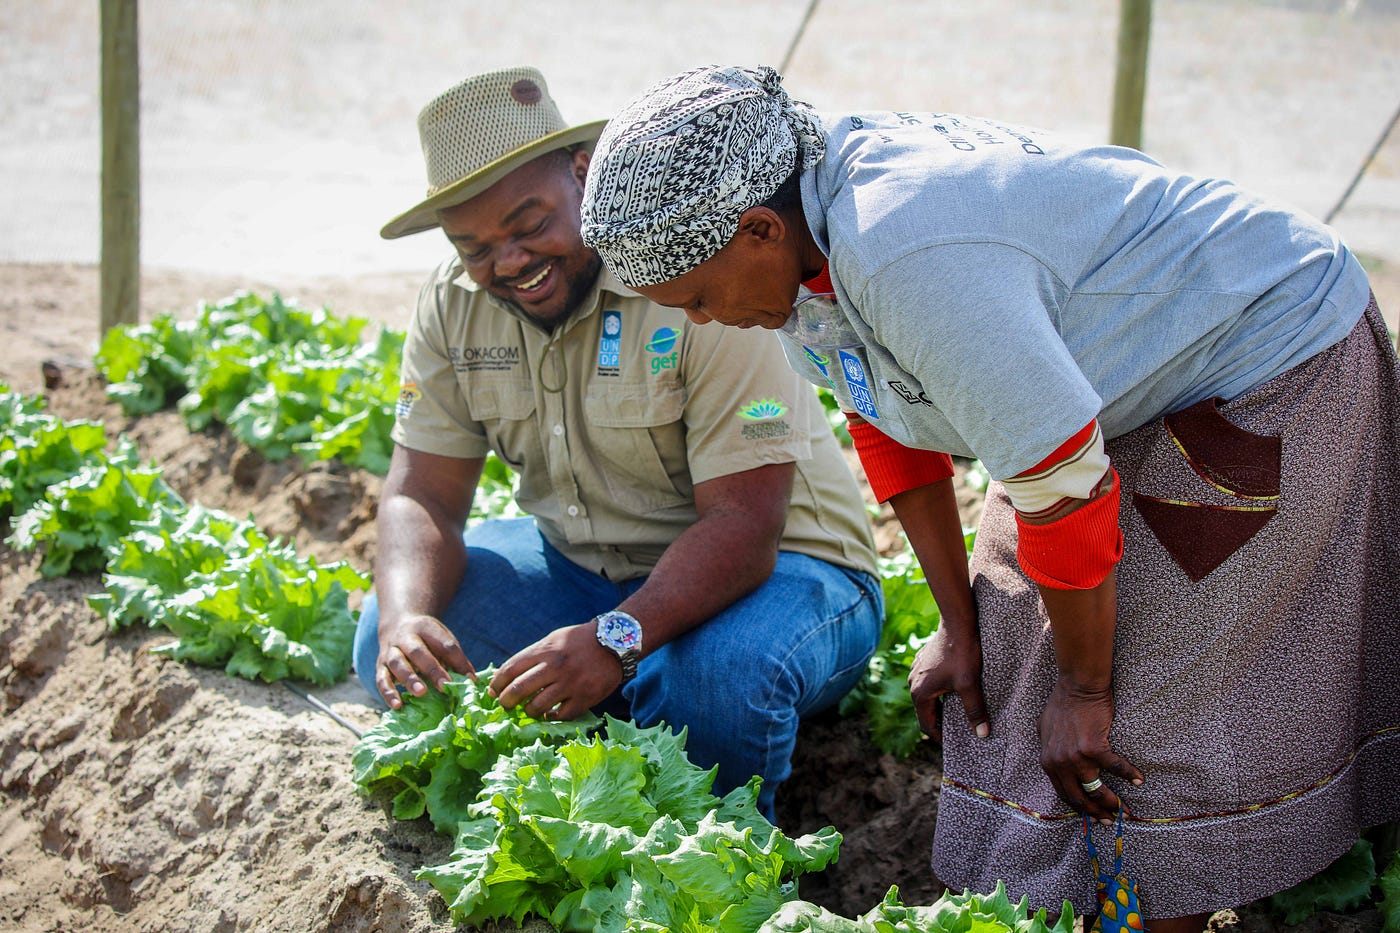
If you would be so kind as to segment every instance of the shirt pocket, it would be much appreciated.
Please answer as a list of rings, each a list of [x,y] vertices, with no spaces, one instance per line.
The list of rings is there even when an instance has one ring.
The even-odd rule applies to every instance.
[[[526,462],[541,462],[543,452],[539,445],[535,421],[536,407],[532,384],[527,380],[485,380],[475,379],[469,383],[462,381],[462,389],[471,418],[481,424],[491,447],[508,466],[520,473]]]
[[[644,384],[636,385],[590,386],[582,402],[589,435],[587,456],[595,462],[599,478],[613,501],[624,509],[640,514],[693,505],[693,488],[686,465],[686,432],[683,420],[686,392],[680,385]]]

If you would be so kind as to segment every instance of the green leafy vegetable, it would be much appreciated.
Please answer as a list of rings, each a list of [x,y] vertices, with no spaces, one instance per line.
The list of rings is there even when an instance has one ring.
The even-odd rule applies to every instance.
[[[1400,854],[1391,859],[1390,864],[1377,880],[1381,898],[1378,907],[1383,919],[1383,928],[1386,933],[1395,933],[1400,930]]]
[[[108,572],[104,576],[105,593],[88,597],[90,605],[104,613],[113,629],[141,621],[170,630],[178,639],[154,651],[203,665],[222,665],[229,674],[271,681],[293,676],[321,686],[338,682],[348,675],[356,620],[348,605],[348,591],[368,588],[369,578],[342,562],[321,565],[313,558],[299,558],[290,545],[271,540],[249,522],[197,506],[188,509],[160,504],[148,521],[140,522],[108,549]]]
[[[604,735],[574,739],[554,748],[541,743],[516,750],[486,774],[469,819],[461,824],[449,862],[424,868],[419,875],[435,885],[459,922],[474,924],[507,917],[517,922],[532,914],[547,916],[559,930],[688,929],[699,930],[752,930],[795,893],[794,878],[806,871],[820,870],[835,857],[841,836],[832,829],[791,840],[757,812],[758,778],[721,799],[708,792],[715,774],[690,764],[684,753],[685,733],[673,734],[663,726],[645,729],[607,717]]]
[[[105,335],[94,358],[96,366],[108,381],[108,396],[119,402],[126,414],[145,414],[161,410],[185,392],[188,368],[195,352],[197,325],[191,322],[178,322],[170,315],[163,315],[144,325],[111,328]]]
[[[985,895],[968,892],[944,895],[929,906],[905,906],[899,900],[897,887],[891,887],[882,903],[858,919],[843,918],[813,904],[797,901],[785,905],[758,929],[760,933],[914,933],[1070,933],[1075,929],[1073,911],[1068,901],[1064,902],[1059,918],[1051,925],[1044,909],[1028,913],[1028,897],[1013,905],[1002,883],[998,882],[994,892]]]
[[[557,745],[586,733],[600,722],[592,715],[570,722],[534,719],[519,706],[506,709],[485,691],[495,670],[486,667],[474,678],[452,675],[442,691],[430,690],[423,698],[405,694],[402,708],[388,711],[357,743],[351,758],[354,782],[367,792],[384,791],[394,795],[394,817],[409,820],[428,813],[438,831],[452,835],[481,788],[481,777],[514,750],[540,742]]]
[[[45,556],[39,570],[46,577],[62,576],[72,572],[97,572],[104,568],[109,550],[139,522],[148,519],[159,504],[183,504],[177,495],[164,483],[159,467],[140,464],[134,443],[123,437],[114,455],[96,455],[72,477],[47,487],[44,497],[15,519],[9,543],[21,552],[44,546]]]
[[[515,501],[516,477],[507,465],[493,454],[489,454],[485,461],[473,502],[468,524],[473,524],[487,518],[510,518],[522,514]]]
[[[1371,842],[1360,838],[1351,849],[1321,873],[1287,890],[1274,895],[1269,900],[1270,908],[1288,924],[1302,923],[1318,909],[1332,911],[1347,911],[1362,906],[1370,900],[1372,887],[1377,878]]]
[[[66,422],[43,411],[43,401],[37,398],[27,399],[13,393],[0,394],[0,418],[4,430],[0,437],[0,516],[22,513],[43,498],[49,486],[69,479],[87,467],[104,459],[105,433],[101,424],[87,421]]]
[[[847,418],[844,413],[840,410],[839,403],[830,389],[823,387],[816,387],[816,393],[822,405],[828,422],[839,443],[844,447],[849,448],[853,446],[853,442],[849,434]]]
[[[145,325],[111,330],[97,353],[96,363],[109,381],[108,393],[130,414],[148,413],[179,399],[179,409],[191,430],[202,430],[214,422],[226,423],[237,437],[272,460],[282,460],[294,453],[316,459],[337,458],[381,475],[388,471],[402,332],[379,328],[373,340],[365,340],[368,319],[337,317],[324,308],[306,310],[274,293],[268,300],[243,291],[217,304],[201,304],[196,321],[178,322],[168,313]]]
[[[753,930],[795,893],[794,879],[804,871],[819,871],[834,858],[841,838],[833,829],[791,840],[757,811],[758,778],[720,799],[711,793],[715,770],[696,767],[685,754],[686,733],[605,718],[602,734],[588,734],[600,724],[593,716],[571,723],[535,720],[518,707],[506,711],[485,692],[493,671],[485,670],[476,678],[453,677],[444,691],[405,697],[402,709],[387,712],[357,745],[352,756],[354,779],[364,792],[392,795],[395,818],[429,817],[437,830],[455,838],[448,860],[418,872],[440,892],[457,921],[471,925],[508,918],[518,923],[530,916],[547,917],[559,930]]]
[[[903,548],[892,557],[881,558],[880,570],[885,606],[885,618],[880,641],[862,680],[840,703],[839,710],[845,716],[861,711],[866,714],[872,741],[881,751],[904,759],[912,753],[922,738],[907,683],[915,656],[937,628],[940,614],[915,555],[906,540]],[[973,534],[967,531],[964,542],[970,553]]]

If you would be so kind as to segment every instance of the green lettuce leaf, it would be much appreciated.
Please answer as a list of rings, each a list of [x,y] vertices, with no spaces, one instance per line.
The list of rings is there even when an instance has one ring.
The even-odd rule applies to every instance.
[[[1342,912],[1354,909],[1368,902],[1377,876],[1371,841],[1359,838],[1352,848],[1321,873],[1287,890],[1274,895],[1269,900],[1270,908],[1288,924],[1302,923],[1318,909]]]
[[[224,513],[199,507],[183,508],[164,500],[149,510],[146,520],[131,523],[125,535],[104,549],[108,564],[103,593],[89,598],[89,603],[104,614],[113,629],[141,621],[170,630],[177,640],[152,650],[173,658],[205,665],[223,665],[229,674],[271,681],[292,677],[323,686],[344,680],[349,671],[356,617],[349,607],[348,592],[369,587],[369,578],[342,562],[321,565],[314,557],[300,558],[292,546],[268,539],[248,520],[240,521]]]
[[[414,801],[420,815],[426,810],[437,830],[451,836],[460,822],[470,816],[472,805],[483,792],[483,778],[489,773],[503,787],[514,787],[520,778],[504,770],[517,750],[538,745],[557,745],[586,733],[599,722],[591,715],[572,722],[537,720],[526,713],[522,705],[507,710],[485,692],[495,669],[487,667],[474,678],[453,674],[442,690],[430,690],[422,697],[405,694],[402,708],[388,711],[356,744],[351,759],[353,781],[366,793],[387,792]],[[486,795],[498,792],[495,785]]]
[[[960,894],[947,893],[930,905],[908,906],[901,903],[897,887],[891,887],[882,902],[860,918],[848,919],[806,902],[796,901],[784,905],[758,928],[759,933],[913,933],[1072,933],[1075,929],[1075,918],[1070,905],[1066,900],[1056,921],[1050,924],[1044,909],[1028,913],[1028,897],[1015,904],[1008,899],[1003,883],[999,882],[990,894],[977,894],[965,891]]]
[[[88,467],[105,461],[106,436],[101,424],[85,421],[66,422],[39,410],[32,404],[15,397],[8,404],[8,423],[0,437],[0,516],[22,514],[45,497],[49,487],[67,481]]]
[[[1381,895],[1378,907],[1383,919],[1383,930],[1387,933],[1397,933],[1400,929],[1400,855],[1392,857],[1389,865],[1376,881]]]
[[[162,481],[160,468],[139,464],[133,443],[123,437],[115,454],[97,453],[75,474],[46,488],[43,498],[15,517],[9,543],[21,552],[43,548],[45,555],[39,570],[46,577],[101,571],[106,565],[109,550],[139,523],[148,519],[159,504],[180,504],[179,497]]]

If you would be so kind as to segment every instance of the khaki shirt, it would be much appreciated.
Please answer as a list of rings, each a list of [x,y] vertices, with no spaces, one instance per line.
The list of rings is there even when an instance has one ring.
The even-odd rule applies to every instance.
[[[392,436],[396,443],[412,450],[458,458],[480,458],[492,451],[518,474],[517,503],[533,517],[547,540],[574,563],[617,581],[648,575],[670,543],[696,521],[695,484],[772,463],[796,463],[796,474],[781,549],[876,574],[874,544],[861,496],[812,387],[791,371],[773,332],[692,324],[681,311],[653,304],[623,286],[605,268],[577,311],[551,334],[472,283],[455,257],[438,268],[421,292],[404,347],[401,395]]]

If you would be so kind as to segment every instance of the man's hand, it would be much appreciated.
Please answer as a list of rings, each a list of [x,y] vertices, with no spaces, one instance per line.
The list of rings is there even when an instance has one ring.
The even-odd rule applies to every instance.
[[[392,624],[381,618],[379,629],[379,651],[375,680],[379,692],[391,709],[402,708],[399,685],[417,697],[426,695],[429,684],[438,689],[447,681],[450,671],[475,676],[475,670],[452,633],[437,619],[428,615],[417,614],[403,617]]]
[[[558,629],[506,660],[493,677],[488,691],[507,709],[524,702],[526,712],[533,717],[566,720],[577,718],[612,694],[622,682],[621,659],[597,642],[595,622],[589,622]]]
[[[918,652],[911,667],[908,681],[921,731],[941,743],[941,725],[938,713],[938,699],[948,693],[956,693],[962,702],[969,725],[978,737],[985,738],[990,734],[989,720],[982,688],[982,655],[979,643],[974,639],[958,639],[950,634],[951,626],[940,626]]]
[[[1094,786],[1104,775],[1113,774],[1138,785],[1143,782],[1141,773],[1112,749],[1108,740],[1114,713],[1112,688],[1092,691],[1078,689],[1061,677],[1057,682],[1039,722],[1042,766],[1061,799],[1074,809],[1104,823],[1113,822],[1122,802],[1106,783]],[[1086,791],[1084,784],[1094,788]]]

